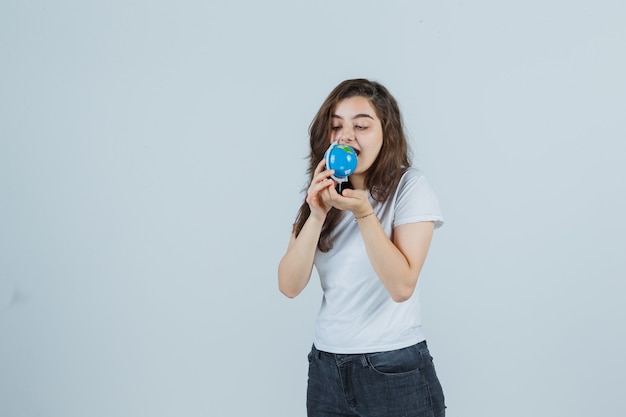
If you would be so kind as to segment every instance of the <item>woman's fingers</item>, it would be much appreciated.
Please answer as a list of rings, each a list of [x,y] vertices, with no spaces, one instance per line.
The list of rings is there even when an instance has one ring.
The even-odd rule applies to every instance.
[[[314,175],[316,175],[323,171],[325,167],[326,163],[325,159],[322,159],[318,164],[314,172]]]
[[[334,174],[334,170],[326,169],[326,166],[325,161],[323,158],[318,164],[314,172],[313,178],[314,182],[316,178],[318,179],[325,178],[329,177]]]
[[[371,206],[368,196],[363,190],[357,190],[347,189],[341,194],[337,193],[334,187],[328,189],[329,201],[330,204],[340,210],[346,210],[356,212],[367,211]]]
[[[311,186],[308,191],[307,199],[306,200],[309,205],[312,209],[315,207],[323,208],[326,211],[330,209],[329,203],[329,199],[327,195],[329,188],[333,186],[333,181],[330,179],[324,179],[324,180]]]
[[[316,168],[310,185],[308,191],[308,195],[319,193],[323,189],[329,185],[333,181],[329,178],[334,172],[334,170],[325,170],[325,161],[323,160],[318,163]]]
[[[331,177],[335,171],[333,170],[326,169],[325,160],[321,160],[316,167],[311,183],[307,191],[307,196],[306,200],[310,208],[312,213],[318,213],[315,215],[325,215],[335,204],[336,197],[342,198],[337,193],[335,189],[335,182]]]

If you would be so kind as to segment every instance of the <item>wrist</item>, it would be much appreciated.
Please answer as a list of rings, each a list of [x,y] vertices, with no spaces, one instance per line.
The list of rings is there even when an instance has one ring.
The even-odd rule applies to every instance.
[[[375,213],[372,209],[372,211],[363,214],[357,215],[355,212],[355,221],[361,220],[371,216],[375,214]]]
[[[374,212],[373,208],[370,204],[366,204],[354,210],[353,209],[352,213],[356,219],[361,218],[370,215]]]

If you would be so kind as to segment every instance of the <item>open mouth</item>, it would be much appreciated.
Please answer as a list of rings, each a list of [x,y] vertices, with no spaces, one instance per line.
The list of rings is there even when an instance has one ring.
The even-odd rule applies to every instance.
[[[360,154],[360,151],[356,149],[354,149],[357,156],[357,158]]]

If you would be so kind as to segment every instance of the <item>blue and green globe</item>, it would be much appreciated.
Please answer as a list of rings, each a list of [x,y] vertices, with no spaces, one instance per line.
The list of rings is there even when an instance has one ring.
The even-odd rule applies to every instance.
[[[347,177],[353,173],[357,166],[357,155],[354,149],[348,145],[335,143],[327,150],[325,156],[327,168],[335,171],[334,176],[338,178],[343,178]]]

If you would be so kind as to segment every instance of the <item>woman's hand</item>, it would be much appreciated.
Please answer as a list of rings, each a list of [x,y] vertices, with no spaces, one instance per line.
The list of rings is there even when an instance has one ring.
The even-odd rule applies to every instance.
[[[368,197],[367,193],[363,190],[347,189],[343,190],[342,194],[337,193],[334,186],[328,191],[330,205],[340,210],[348,210],[353,213],[355,217],[361,217],[373,212],[373,209]]]
[[[334,173],[334,170],[325,170],[325,160],[321,160],[314,173],[312,181],[308,189],[306,201],[311,211],[311,216],[323,220],[331,208],[334,207],[340,210],[347,210],[353,212],[356,218],[363,216],[372,212],[373,210],[367,194],[364,190],[355,190],[349,189],[343,190],[342,194],[337,193],[335,188],[336,182],[329,177]]]
[[[335,182],[330,177],[334,172],[334,170],[325,170],[325,160],[320,161],[320,162],[315,170],[311,183],[307,191],[307,196],[306,201],[311,211],[311,216],[321,220],[325,219],[328,212],[332,208],[330,190],[334,190]]]

